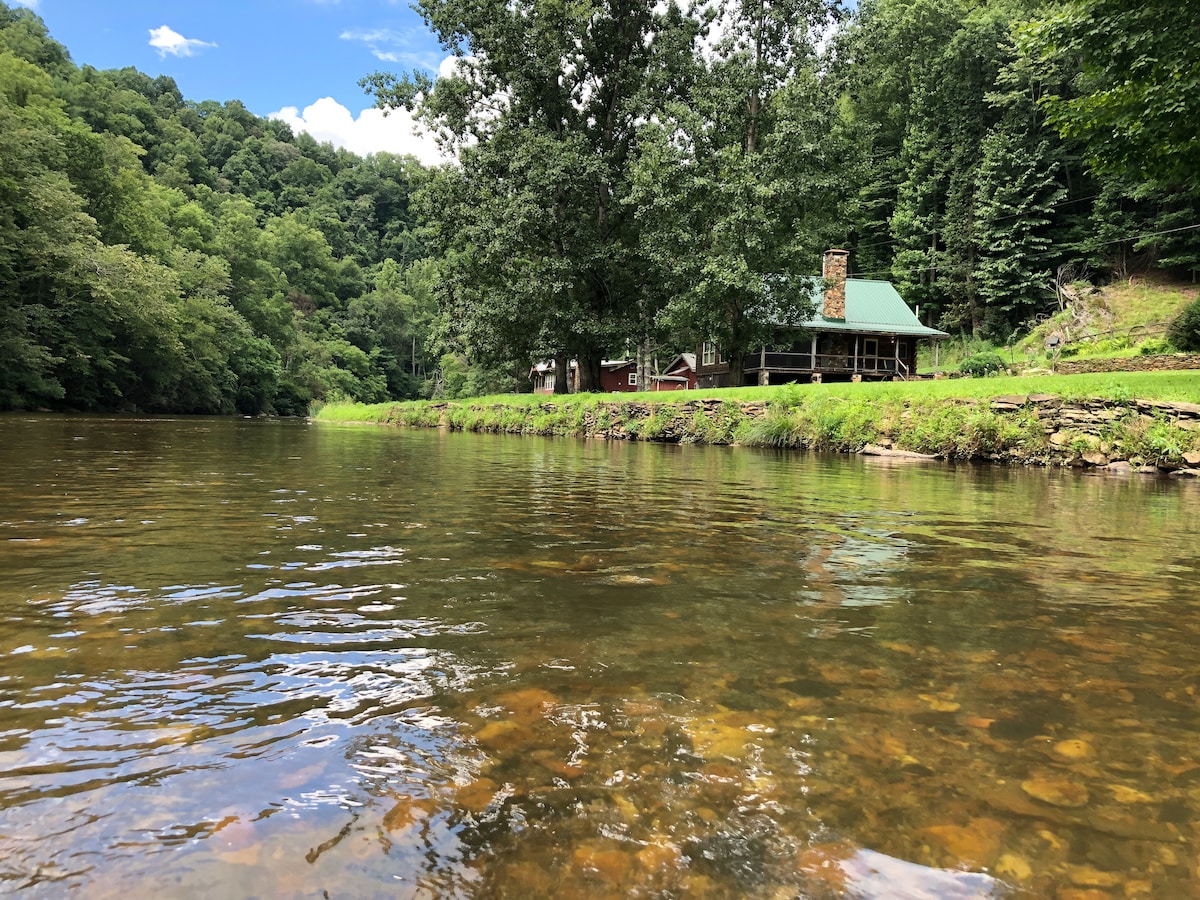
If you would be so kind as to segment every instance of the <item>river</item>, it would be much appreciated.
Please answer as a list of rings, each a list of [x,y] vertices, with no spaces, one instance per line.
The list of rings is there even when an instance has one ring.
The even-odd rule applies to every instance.
[[[5,416],[0,432],[0,891],[30,896],[315,897],[918,897],[1195,895],[1200,887],[1200,486],[1177,480],[711,448],[487,436],[266,420]]]

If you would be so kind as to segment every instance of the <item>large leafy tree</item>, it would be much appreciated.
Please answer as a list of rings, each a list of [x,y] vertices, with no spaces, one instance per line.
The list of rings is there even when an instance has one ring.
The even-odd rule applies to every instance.
[[[442,256],[443,298],[467,346],[485,361],[531,354],[579,358],[581,390],[599,389],[600,359],[637,333],[640,299],[654,287],[645,280],[650,269],[639,256],[635,216],[626,204],[633,167],[640,151],[637,125],[677,91],[682,62],[689,58],[694,24],[672,4],[660,9],[645,0],[598,0],[569,4],[544,0],[486,0],[468,4],[453,0],[423,0],[417,5],[428,24],[458,58],[457,73],[432,84],[420,75],[378,75],[366,80],[381,106],[418,105],[425,120],[459,150],[460,167],[443,171],[425,190],[434,248]]]
[[[1024,49],[1045,64],[1059,64],[1064,57],[1078,74],[1071,89],[1051,94],[1043,100],[1052,120],[1064,135],[1082,140],[1093,168],[1102,173],[1120,173],[1166,185],[1183,185],[1193,192],[1200,191],[1200,53],[1200,5],[1162,0],[1067,0],[1030,24],[1021,32]]]
[[[815,48],[818,31],[829,22],[830,8],[814,0],[736,0],[710,7],[716,38],[699,57],[688,104],[673,104],[645,128],[647,142],[654,147],[640,167],[638,198],[646,225],[647,256],[666,274],[672,297],[663,314],[674,329],[717,342],[729,364],[731,382],[741,383],[746,352],[769,338],[777,324],[802,322],[812,311],[807,279],[792,276],[810,273],[830,235],[839,235],[838,210],[845,173],[846,147],[833,96],[820,74]]]

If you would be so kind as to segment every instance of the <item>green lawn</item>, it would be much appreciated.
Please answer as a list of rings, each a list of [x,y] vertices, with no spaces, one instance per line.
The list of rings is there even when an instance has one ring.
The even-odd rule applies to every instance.
[[[522,394],[498,395],[452,401],[452,405],[521,407],[549,403],[592,405],[603,402],[678,403],[707,398],[734,401],[774,400],[789,405],[823,397],[869,400],[960,398],[987,399],[1003,395],[1044,393],[1057,395],[1068,399],[1097,398],[1117,400],[1140,399],[1200,403],[1200,370],[1171,372],[989,377],[906,382],[885,382],[771,386],[661,393],[624,393],[557,396]],[[316,419],[334,422],[383,422],[395,408],[431,406],[430,400],[369,405],[329,404],[317,411]]]

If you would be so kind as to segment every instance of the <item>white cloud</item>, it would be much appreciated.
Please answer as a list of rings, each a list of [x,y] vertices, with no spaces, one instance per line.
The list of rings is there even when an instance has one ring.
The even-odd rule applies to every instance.
[[[385,116],[382,110],[374,108],[364,109],[356,117],[345,107],[332,98],[326,96],[301,110],[293,106],[268,114],[268,118],[285,121],[295,132],[305,131],[320,142],[327,141],[361,155],[383,152],[412,155],[423,163],[431,165],[446,162],[432,135],[418,127],[409,113],[403,109],[394,110]]]
[[[357,42],[365,44],[375,58],[385,62],[403,64],[435,71],[438,69],[439,57],[427,49],[428,35],[424,33],[405,32],[384,28],[371,29],[345,30],[339,36],[341,40]]]
[[[217,46],[216,44],[194,39],[186,38],[168,26],[163,26],[149,30],[150,38],[149,45],[158,50],[160,57],[164,57],[168,54],[179,56],[191,56],[200,49]]]
[[[40,0],[14,0],[15,4],[19,6],[24,6],[28,8],[36,10],[39,6]]]

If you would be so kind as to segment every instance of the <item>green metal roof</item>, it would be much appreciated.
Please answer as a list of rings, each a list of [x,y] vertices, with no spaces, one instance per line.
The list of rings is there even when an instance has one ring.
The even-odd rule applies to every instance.
[[[812,295],[817,313],[801,326],[812,331],[877,332],[938,339],[948,337],[948,333],[922,325],[891,283],[884,281],[848,278],[846,282],[846,319],[827,319],[822,313],[823,298],[820,279],[812,279]]]

